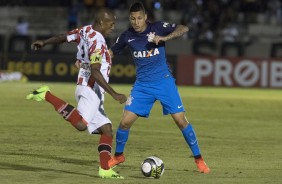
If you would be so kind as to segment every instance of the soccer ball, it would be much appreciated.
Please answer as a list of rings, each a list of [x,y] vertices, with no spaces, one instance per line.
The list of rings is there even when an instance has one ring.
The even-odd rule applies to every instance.
[[[161,177],[165,169],[163,161],[159,158],[155,156],[149,156],[151,157],[147,157],[141,164],[141,170],[142,174],[146,177],[153,178],[157,179]]]

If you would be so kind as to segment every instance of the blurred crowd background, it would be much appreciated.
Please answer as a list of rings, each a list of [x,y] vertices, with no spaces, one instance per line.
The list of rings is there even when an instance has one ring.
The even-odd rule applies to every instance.
[[[189,43],[196,41],[204,41],[213,43],[215,48],[210,51],[215,54],[220,52],[217,45],[223,42],[233,43],[232,42],[241,44],[244,48],[249,49],[243,54],[253,56],[269,56],[269,51],[273,45],[282,42],[282,0],[145,0],[141,0],[144,4],[148,12],[149,20],[152,21],[163,20],[172,23],[185,24],[191,29],[181,40],[177,42],[177,47],[173,46],[173,42],[170,50],[171,54],[188,53],[193,50],[193,46]],[[128,9],[133,0],[32,0],[0,0],[0,33],[3,37],[8,38],[12,35],[29,35],[34,39],[35,35],[46,36],[54,34],[63,33],[76,27],[93,23],[91,22],[96,9],[100,7],[107,7],[113,9],[117,16],[116,29],[108,41],[112,43],[122,31],[129,26],[128,17]],[[275,57],[282,57],[282,53],[278,53]],[[73,50],[76,48],[70,47],[65,50]],[[258,49],[262,51],[257,52]]]

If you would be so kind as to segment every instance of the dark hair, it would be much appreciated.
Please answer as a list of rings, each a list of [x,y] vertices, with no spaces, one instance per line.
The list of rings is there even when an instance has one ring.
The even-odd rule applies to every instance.
[[[129,13],[133,12],[142,11],[145,13],[145,9],[142,3],[140,2],[134,2],[131,6],[129,10]]]
[[[98,9],[95,13],[94,20],[95,23],[101,22],[99,21],[104,20],[105,16],[110,15],[108,16],[114,17],[114,15],[113,11],[107,8],[102,8]]]

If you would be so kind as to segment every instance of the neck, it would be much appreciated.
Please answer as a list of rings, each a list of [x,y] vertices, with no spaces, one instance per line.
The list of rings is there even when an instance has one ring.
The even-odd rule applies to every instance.
[[[104,33],[102,31],[101,26],[93,24],[95,25],[92,26],[95,31],[100,32],[104,37]]]
[[[147,27],[147,23],[142,30],[139,32],[144,32],[146,29]]]
[[[143,28],[141,28],[143,29],[138,32],[141,33],[145,31],[148,25],[147,22],[146,22]]]

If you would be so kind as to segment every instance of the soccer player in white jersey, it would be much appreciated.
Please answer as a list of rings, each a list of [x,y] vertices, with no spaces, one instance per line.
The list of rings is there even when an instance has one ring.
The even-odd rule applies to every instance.
[[[48,86],[42,86],[32,92],[31,94],[27,95],[27,99],[32,99],[38,101],[42,101],[44,100],[52,104],[57,112],[62,115],[65,120],[70,122],[77,130],[82,131],[88,129],[90,134],[99,134],[101,135],[98,148],[100,159],[99,176],[103,178],[114,178],[123,179],[123,177],[118,174],[107,165],[111,157],[112,143],[112,126],[111,122],[106,115],[104,111],[104,93],[107,92],[116,100],[123,104],[126,100],[126,96],[118,93],[108,84],[110,68],[111,68],[111,59],[104,37],[106,37],[113,31],[115,22],[115,17],[111,11],[107,9],[102,9],[96,12],[94,24],[75,29],[65,34],[57,35],[45,40],[38,40],[31,44],[33,50],[37,50],[48,44],[57,44],[65,42],[76,42],[78,50],[76,58],[80,63],[80,67],[77,82],[77,86],[75,94],[77,102],[78,102],[77,109],[51,93]]]

